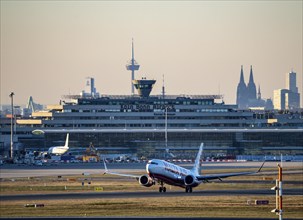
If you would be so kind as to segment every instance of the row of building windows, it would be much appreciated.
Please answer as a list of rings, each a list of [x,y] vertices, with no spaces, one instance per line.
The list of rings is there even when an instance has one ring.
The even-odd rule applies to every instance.
[[[147,124],[140,123],[134,124],[136,123],[114,124],[106,124],[108,123],[102,124],[92,124],[89,123],[85,124],[55,124],[57,125],[49,124],[45,124],[41,127],[48,128],[71,128],[69,129],[78,128],[100,128],[104,127],[111,128],[122,128],[120,129],[127,128],[133,128],[135,127],[140,128],[145,127],[160,128],[164,128],[166,124],[151,124],[147,123]],[[259,127],[267,127],[267,125],[263,124],[238,123],[207,123],[203,124],[201,123],[181,124],[175,123],[177,124],[170,124],[169,123],[168,128],[190,128],[188,129],[195,128],[217,128],[221,127],[228,128],[232,127],[233,128],[240,127],[238,128]]]
[[[163,112],[164,114],[165,110],[161,109],[64,109],[65,114],[66,113],[70,112],[85,113],[89,113],[108,112],[158,112],[156,113]],[[217,113],[229,112],[229,109],[223,109],[211,108],[208,108],[204,109],[170,109],[169,112],[203,112],[201,113],[210,112],[219,112]]]
[[[117,106],[118,105],[143,105],[141,104],[148,105],[195,105],[215,105],[214,100],[189,100],[191,99],[185,100],[177,100],[173,99],[175,100],[158,101],[160,100],[154,101],[135,100],[125,101],[126,100],[121,101],[117,100],[118,101],[108,100],[78,100],[78,104],[81,105],[107,105],[105,106],[113,105]]]
[[[72,117],[68,117],[66,116],[64,117],[58,117],[58,120],[74,120],[78,122],[78,120],[165,120],[165,116],[102,116],[98,117],[98,116],[93,117],[89,116]],[[246,120],[252,119],[252,117],[242,116],[192,116],[169,116],[168,115],[167,120],[237,120],[241,119]]]
[[[243,128],[278,128],[283,126],[285,128],[294,128],[298,127],[298,124],[290,123],[283,123],[285,124],[277,123],[270,124],[264,123],[254,123],[250,122],[234,123],[233,122],[227,123],[219,123],[221,122],[213,123],[215,122],[209,123],[205,123],[198,122],[194,123],[181,123],[183,124],[178,123],[168,124],[168,128],[190,128],[188,129],[195,128],[218,128],[222,127],[227,128],[238,128],[236,127]],[[31,125],[17,125],[16,129],[21,128],[32,128],[36,129],[43,128],[65,128],[69,129],[78,128],[100,128],[104,127],[111,128],[130,128],[137,127],[139,128],[144,127],[161,128],[165,128],[165,123],[152,123],[154,124],[148,123],[128,123],[120,124],[122,123],[117,124],[113,123],[114,124],[106,123],[99,123],[99,124],[87,122],[88,123],[84,123],[78,124],[79,123],[63,124],[53,124]],[[10,132],[10,126],[5,126],[7,127],[2,127],[1,135],[5,133],[4,129]],[[303,127],[303,124],[300,125]]]

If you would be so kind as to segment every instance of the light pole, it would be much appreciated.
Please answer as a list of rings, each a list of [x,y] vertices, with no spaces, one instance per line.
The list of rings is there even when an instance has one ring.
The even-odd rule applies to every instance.
[[[167,153],[168,153],[168,149],[167,136],[167,112],[168,108],[166,105],[165,110],[165,145]]]
[[[11,99],[11,141],[10,154],[10,158],[13,159],[13,124],[14,114],[13,99],[14,94],[15,96],[14,92],[11,92],[9,96]]]
[[[166,106],[165,109],[165,153],[164,157],[167,158],[168,158],[169,151],[168,144],[168,106]]]

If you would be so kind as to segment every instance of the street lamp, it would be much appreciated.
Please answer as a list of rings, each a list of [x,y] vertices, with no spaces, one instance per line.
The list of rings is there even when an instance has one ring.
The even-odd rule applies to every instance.
[[[11,99],[11,141],[10,154],[10,158],[13,159],[13,122],[14,114],[13,99],[14,94],[15,96],[14,92],[11,92],[9,96]]]

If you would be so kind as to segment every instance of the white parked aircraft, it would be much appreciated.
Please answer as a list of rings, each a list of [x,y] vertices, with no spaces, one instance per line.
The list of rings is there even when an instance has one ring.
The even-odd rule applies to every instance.
[[[236,176],[254,174],[260,172],[265,162],[261,166],[257,171],[252,172],[230,173],[219,174],[207,175],[200,175],[200,159],[202,154],[203,148],[203,143],[201,143],[195,162],[194,167],[190,170],[184,168],[171,163],[167,162],[163,160],[155,159],[148,161],[146,168],[147,174],[141,176],[112,172],[107,169],[107,166],[105,160],[104,163],[105,170],[104,174],[109,174],[128,177],[132,177],[137,179],[142,186],[149,187],[156,184],[156,181],[160,185],[159,192],[166,192],[166,187],[163,187],[165,183],[169,185],[178,186],[184,188],[186,193],[191,193],[193,188],[204,182],[209,182],[209,180],[220,179],[229,177]]]
[[[64,146],[58,146],[50,147],[48,151],[49,154],[56,155],[61,155],[67,152],[69,148],[68,146],[69,138],[69,133],[67,133],[65,144]]]

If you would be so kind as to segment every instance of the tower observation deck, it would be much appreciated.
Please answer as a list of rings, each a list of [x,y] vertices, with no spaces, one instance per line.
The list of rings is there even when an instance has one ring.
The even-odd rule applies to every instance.
[[[133,96],[134,92],[134,88],[133,81],[135,78],[135,71],[138,70],[139,70],[140,65],[138,64],[134,58],[134,47],[133,38],[132,40],[132,59],[127,63],[126,68],[129,71],[131,71],[131,93]]]
[[[146,78],[142,78],[142,80],[133,80],[133,84],[136,88],[138,91],[139,96],[143,98],[148,98],[156,81],[157,80],[147,80]]]

